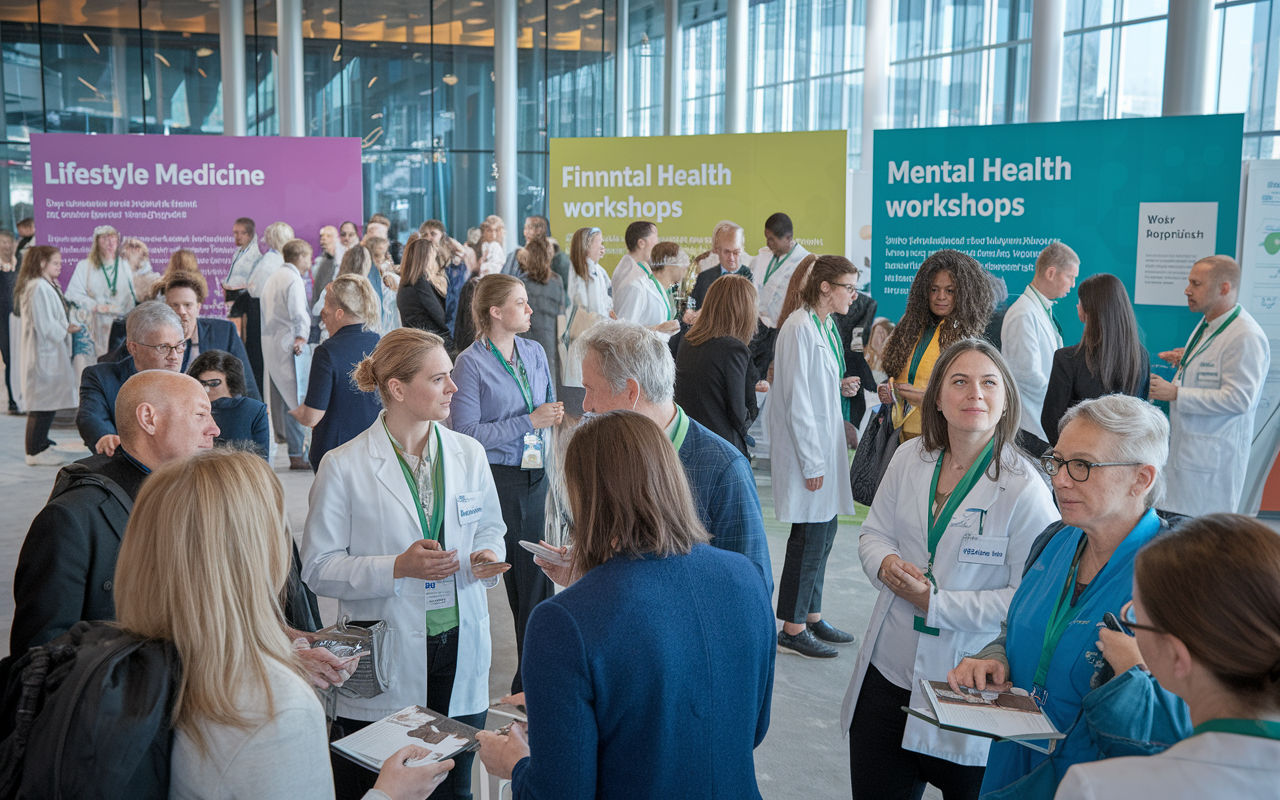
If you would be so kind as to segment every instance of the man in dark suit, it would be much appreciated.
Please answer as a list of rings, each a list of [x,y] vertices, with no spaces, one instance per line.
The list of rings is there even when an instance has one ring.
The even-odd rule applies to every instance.
[[[33,520],[19,556],[14,579],[15,608],[9,652],[18,653],[56,638],[81,620],[108,620],[116,618],[112,590],[116,560],[135,497],[151,470],[211,447],[217,433],[206,392],[194,378],[168,371],[151,371],[132,376],[120,390],[114,406],[120,421],[118,442],[111,455],[92,455],[60,474],[49,502]]]
[[[79,405],[76,415],[76,424],[86,446],[97,453],[111,457],[120,441],[116,424],[115,410],[118,393],[127,380],[137,373],[149,370],[162,370],[176,373],[181,371],[185,346],[182,324],[177,314],[159,300],[141,303],[131,311],[126,320],[126,346],[130,355],[120,362],[105,362],[89,366],[82,373]]]

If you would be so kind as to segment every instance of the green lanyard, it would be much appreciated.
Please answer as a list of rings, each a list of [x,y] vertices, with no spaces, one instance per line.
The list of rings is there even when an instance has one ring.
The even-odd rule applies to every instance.
[[[1079,609],[1071,607],[1069,599],[1073,591],[1080,561],[1088,538],[1082,536],[1075,555],[1065,584],[1047,625],[1041,655],[1033,683],[1037,687],[1044,688],[1052,659],[1057,646],[1063,634],[1070,623],[1076,616]]]
[[[689,419],[683,410],[677,404],[675,426],[670,437],[673,445],[678,453],[681,448],[687,435],[690,425]]]
[[[786,255],[780,257],[776,255],[772,258],[766,269],[766,273],[761,285],[763,287],[777,270],[787,261],[798,245],[798,243],[793,245]]]
[[[667,321],[674,320],[675,316],[675,310],[668,291],[663,288],[647,265],[641,262],[637,262],[656,288],[663,298],[667,308]]]
[[[528,413],[533,413],[536,407],[532,395],[532,389],[523,360],[519,358],[518,350],[513,341],[513,359],[519,367],[519,375],[490,340],[488,344],[490,350],[517,383],[519,387],[527,408]]]
[[[1227,319],[1213,334],[1209,336],[1197,350],[1196,346],[1199,342],[1201,337],[1207,329],[1208,321],[1202,322],[1185,352],[1175,376],[1175,381],[1179,375],[1184,373],[1187,365],[1206,350],[1210,343],[1228,327],[1240,314],[1242,307],[1237,305],[1233,312]]]
[[[994,435],[980,453],[978,458],[957,484],[945,504],[934,515],[933,508],[945,453],[945,447],[940,453],[932,478],[929,495],[926,501],[926,517],[929,522],[927,533],[927,542],[929,557],[925,576],[932,585],[934,594],[939,590],[932,570],[938,545],[956,511],[988,468],[994,457],[994,446],[995,440]],[[925,626],[924,618],[916,616],[915,630],[930,635],[939,635],[941,630]]]
[[[428,520],[422,506],[416,478],[404,458],[399,447],[387,428],[384,420],[384,428],[387,432],[407,483],[417,511],[424,538],[439,541],[444,548],[443,523],[445,505],[443,495],[444,483],[443,450],[438,425],[434,426],[437,440],[437,452],[433,470],[433,500],[430,520]],[[429,448],[423,448],[425,457]]]
[[[834,321],[829,315],[825,323],[819,319],[815,312],[811,312],[811,318],[819,331],[825,334],[825,338],[837,362],[839,369],[839,375],[843,378],[846,366],[838,333],[835,329]]]
[[[923,332],[917,344],[912,357],[908,374],[908,383],[914,385],[915,380],[918,368],[923,356],[932,340],[939,324],[941,324],[941,320],[936,322]]]
[[[1209,720],[1194,727],[1192,736],[1209,732],[1218,732],[1265,738],[1275,740],[1280,740],[1280,722],[1257,719],[1224,718]]]
[[[1034,297],[1038,304],[1042,307],[1052,323],[1060,339],[1063,337],[1063,331],[1058,321],[1054,315],[1051,306],[1042,298],[1040,294],[1034,287],[1029,285],[1027,289]]]
[[[118,267],[119,257],[117,255],[113,262],[113,268],[110,275],[107,274],[106,265],[102,265],[102,270],[110,292],[113,297],[116,295],[117,291],[119,272]]]

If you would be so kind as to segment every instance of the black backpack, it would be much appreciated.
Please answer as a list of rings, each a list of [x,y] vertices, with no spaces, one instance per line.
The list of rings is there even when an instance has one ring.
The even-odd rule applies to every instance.
[[[51,642],[0,662],[0,800],[152,798],[163,800],[168,797],[172,710],[180,675],[179,659],[172,644],[138,637],[109,622],[81,622]]]

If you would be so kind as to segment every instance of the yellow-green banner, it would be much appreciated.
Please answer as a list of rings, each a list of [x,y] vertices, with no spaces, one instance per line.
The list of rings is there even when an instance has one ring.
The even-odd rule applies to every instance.
[[[650,137],[552,139],[550,147],[550,222],[566,251],[574,231],[587,226],[601,228],[608,251],[602,265],[611,270],[625,250],[622,234],[631,222],[643,219],[656,223],[660,240],[678,242],[691,257],[710,249],[711,232],[721,220],[731,220],[745,228],[748,259],[764,247],[764,222],[769,215],[780,211],[792,218],[795,239],[812,252],[845,254],[846,133],[842,131]]]

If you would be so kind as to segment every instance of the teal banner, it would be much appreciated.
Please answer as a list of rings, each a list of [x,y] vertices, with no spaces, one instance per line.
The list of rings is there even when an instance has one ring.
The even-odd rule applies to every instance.
[[[945,247],[964,251],[1006,282],[1011,298],[1022,292],[1033,276],[1036,256],[1050,242],[1063,241],[1081,257],[1080,279],[1103,272],[1117,275],[1131,292],[1144,344],[1151,354],[1183,345],[1195,322],[1181,295],[1194,260],[1215,253],[1235,255],[1240,186],[1243,119],[1241,115],[1204,116],[876,131],[872,223],[872,291],[879,303],[879,313],[895,321],[902,315],[915,273],[928,254]],[[1061,301],[1057,313],[1068,345],[1079,341],[1083,327],[1074,312],[1075,291]]]

